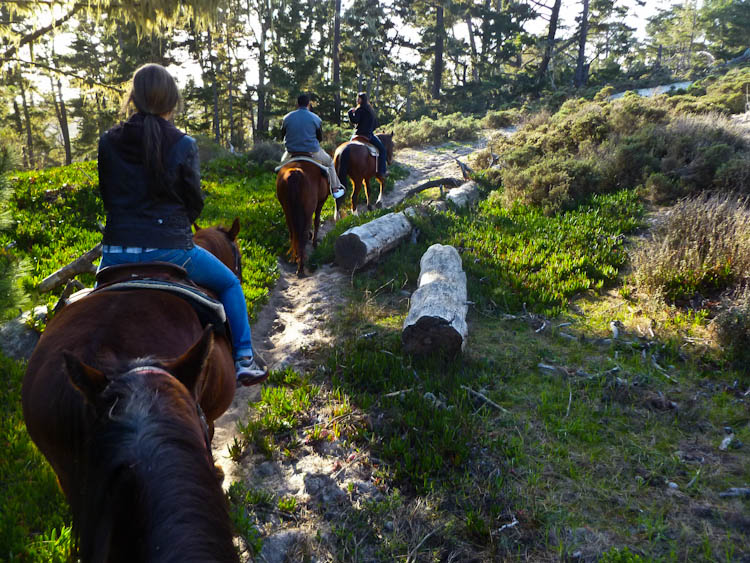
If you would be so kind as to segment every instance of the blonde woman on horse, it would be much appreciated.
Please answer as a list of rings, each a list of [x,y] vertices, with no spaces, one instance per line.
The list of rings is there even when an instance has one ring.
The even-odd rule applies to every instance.
[[[100,268],[118,264],[158,261],[170,262],[183,267],[192,281],[215,292],[224,306],[231,332],[237,382],[243,385],[260,384],[269,374],[261,360],[254,355],[245,299],[239,278],[214,255],[193,243],[191,225],[198,217],[203,207],[197,143],[194,139],[176,128],[171,121],[180,101],[177,85],[167,70],[159,64],[147,64],[136,70],[124,108],[132,107],[130,118],[104,133],[99,140],[98,155],[99,187],[107,214]]]
[[[319,116],[312,112],[310,97],[304,93],[298,96],[296,109],[284,116],[282,124],[282,135],[286,149],[281,160],[281,166],[294,156],[303,153],[307,155],[324,166],[327,170],[331,193],[335,199],[342,197],[344,193],[343,187],[336,173],[331,156],[319,146],[322,139],[322,121]]]

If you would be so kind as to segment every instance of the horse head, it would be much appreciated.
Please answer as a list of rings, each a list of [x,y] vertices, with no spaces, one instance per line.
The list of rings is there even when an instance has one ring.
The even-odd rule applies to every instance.
[[[236,240],[240,227],[238,218],[235,218],[230,228],[219,227],[201,228],[196,224],[193,225],[195,232],[193,238],[194,244],[200,246],[213,254],[229,268],[230,268],[241,281],[242,273],[241,257]]]
[[[393,130],[387,134],[379,134],[378,136],[383,143],[386,149],[386,161],[388,165],[392,164],[394,157],[394,146],[393,137],[394,133]]]
[[[143,358],[100,368],[88,365],[73,353],[64,353],[65,370],[70,381],[94,415],[89,442],[80,464],[81,485],[69,494],[80,555],[83,561],[169,560],[213,552],[211,560],[236,561],[227,509],[219,483],[215,476],[206,423],[198,403],[205,381],[207,360],[213,347],[214,338],[211,327],[207,327],[196,341],[180,356],[168,359]]]

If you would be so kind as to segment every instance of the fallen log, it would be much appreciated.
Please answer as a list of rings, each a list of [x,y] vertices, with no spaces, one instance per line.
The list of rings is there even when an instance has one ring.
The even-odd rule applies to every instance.
[[[462,180],[450,177],[443,178],[432,180],[421,184],[407,191],[404,195],[404,199],[408,199],[410,197],[427,189],[437,187],[457,187],[462,184]]]
[[[409,209],[402,212],[387,214],[365,224],[351,228],[338,237],[335,244],[335,251],[336,263],[342,267],[351,270],[361,267],[370,262],[378,259],[380,255],[394,248],[410,235],[412,226],[407,217]]]
[[[38,290],[43,293],[50,291],[61,285],[81,273],[96,273],[96,266],[93,265],[93,261],[100,257],[102,253],[102,245],[100,243],[90,250],[69,264],[63,267],[44,279],[38,286]]]
[[[465,318],[468,310],[467,299],[466,274],[462,269],[461,257],[453,246],[435,244],[426,251],[420,262],[421,273],[418,282],[418,289],[412,294],[409,313],[404,323],[402,331],[402,341],[406,352],[419,355],[440,352],[453,356],[464,348],[468,330]]]
[[[473,203],[478,200],[480,196],[479,187],[477,183],[473,181],[469,181],[456,188],[449,191],[446,196],[446,199],[458,207],[464,207]]]

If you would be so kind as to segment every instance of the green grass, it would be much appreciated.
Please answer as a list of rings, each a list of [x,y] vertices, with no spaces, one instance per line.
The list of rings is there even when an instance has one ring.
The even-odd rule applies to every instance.
[[[0,412],[4,413],[0,421],[3,454],[0,458],[0,488],[3,500],[0,512],[0,559],[7,561],[60,562],[67,561],[71,537],[70,514],[53,472],[41,454],[32,443],[26,431],[22,416],[20,390],[25,366],[0,355],[0,378],[3,388],[0,394]]]
[[[99,194],[96,163],[92,161],[44,170],[11,174],[9,178],[13,193],[8,203],[13,222],[8,230],[0,233],[0,247],[11,247],[13,255],[30,266],[21,282],[36,304],[54,305],[61,290],[45,295],[38,295],[35,289],[44,278],[102,241],[99,225],[104,225],[105,217]],[[204,168],[203,187],[206,194],[205,206],[198,223],[203,227],[218,224],[229,226],[235,217],[239,218],[241,226],[239,241],[243,262],[243,288],[252,315],[263,304],[278,275],[276,257],[286,249],[287,238],[283,214],[275,196],[275,175],[242,158],[234,157],[211,162]],[[83,275],[78,278],[86,284],[93,284],[93,275]]]

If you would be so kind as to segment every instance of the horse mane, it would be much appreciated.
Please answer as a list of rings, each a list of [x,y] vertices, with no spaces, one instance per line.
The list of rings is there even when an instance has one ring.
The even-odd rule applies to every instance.
[[[99,414],[82,468],[84,476],[78,498],[72,503],[75,536],[82,561],[157,561],[166,563],[191,561],[237,561],[237,555],[232,546],[232,531],[228,523],[227,505],[204,442],[185,427],[184,416],[174,405],[186,397],[169,398],[177,391],[159,382],[156,375],[127,374],[113,379],[100,397],[101,403],[94,406]],[[154,378],[148,383],[146,377]]]

